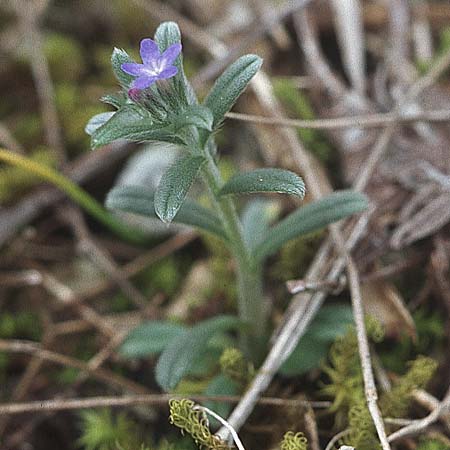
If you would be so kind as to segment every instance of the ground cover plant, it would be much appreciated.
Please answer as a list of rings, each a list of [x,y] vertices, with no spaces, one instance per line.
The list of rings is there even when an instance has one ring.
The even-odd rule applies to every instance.
[[[448,270],[449,87],[448,7],[442,2],[385,2],[358,0],[284,2],[115,0],[86,2],[11,0],[0,3],[1,90],[0,135],[0,448],[78,448],[90,450],[276,448],[283,450],[448,449],[449,445]]]

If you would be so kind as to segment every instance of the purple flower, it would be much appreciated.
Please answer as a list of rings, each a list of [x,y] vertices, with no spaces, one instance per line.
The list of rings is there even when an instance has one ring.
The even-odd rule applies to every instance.
[[[158,80],[170,78],[176,75],[178,71],[177,67],[172,64],[180,53],[182,47],[180,43],[173,44],[161,54],[157,44],[151,39],[147,38],[142,40],[140,46],[140,55],[144,64],[132,63],[125,63],[121,65],[121,69],[128,74],[137,77],[130,86],[134,89],[144,89],[150,86]]]

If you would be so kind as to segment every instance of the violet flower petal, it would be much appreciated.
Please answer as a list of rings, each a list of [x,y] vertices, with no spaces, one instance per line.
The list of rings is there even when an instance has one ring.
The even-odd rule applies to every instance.
[[[182,45],[180,43],[176,43],[167,48],[162,54],[160,58],[160,62],[161,66],[165,66],[166,67],[172,65],[173,63],[180,53],[182,49]]]
[[[170,78],[174,76],[178,73],[178,70],[176,66],[170,66],[166,68],[158,75],[158,79],[165,79]]]
[[[157,76],[141,75],[133,81],[132,86],[132,88],[137,89],[143,89],[147,88],[153,84],[158,78]]]
[[[124,63],[121,65],[121,69],[126,73],[133,76],[138,76],[142,74],[144,67],[144,65],[136,63]]]
[[[155,41],[149,38],[141,40],[140,47],[140,55],[142,60],[144,64],[149,64],[151,63],[160,57],[160,52],[158,46]]]

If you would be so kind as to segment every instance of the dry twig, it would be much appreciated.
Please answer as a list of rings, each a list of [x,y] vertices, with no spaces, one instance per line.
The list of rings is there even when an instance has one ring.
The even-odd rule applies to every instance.
[[[58,399],[46,400],[23,403],[0,404],[0,416],[5,415],[10,415],[34,412],[44,412],[70,410],[111,407],[126,407],[140,405],[159,405],[166,406],[168,401],[173,398],[184,398],[173,394],[147,394],[143,395],[134,395],[115,397],[94,397],[82,399]],[[308,402],[301,400],[292,400],[279,398],[263,397],[259,399],[258,403],[262,405],[277,407],[297,407],[304,406],[307,402],[312,408],[323,409],[329,408],[331,402]],[[194,396],[189,397],[198,402],[212,401],[234,403],[238,403],[241,397],[237,396]]]
[[[446,414],[450,412],[450,387],[443,400],[439,404],[429,415],[422,419],[413,421],[412,423],[389,435],[388,440],[390,442],[409,436],[415,435],[423,431],[432,424],[438,420],[441,415]]]

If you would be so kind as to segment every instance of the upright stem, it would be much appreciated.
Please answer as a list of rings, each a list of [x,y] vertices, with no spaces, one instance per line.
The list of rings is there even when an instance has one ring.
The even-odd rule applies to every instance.
[[[236,262],[238,293],[238,308],[240,317],[248,327],[248,333],[243,336],[242,341],[246,355],[256,362],[261,360],[267,325],[267,309],[264,301],[262,279],[262,266],[255,261],[244,239],[241,224],[233,200],[228,196],[218,196],[220,189],[223,185],[223,181],[213,158],[208,151],[204,151],[207,161],[203,169],[203,174],[210,192],[213,203],[221,218],[230,243],[231,249]]]

